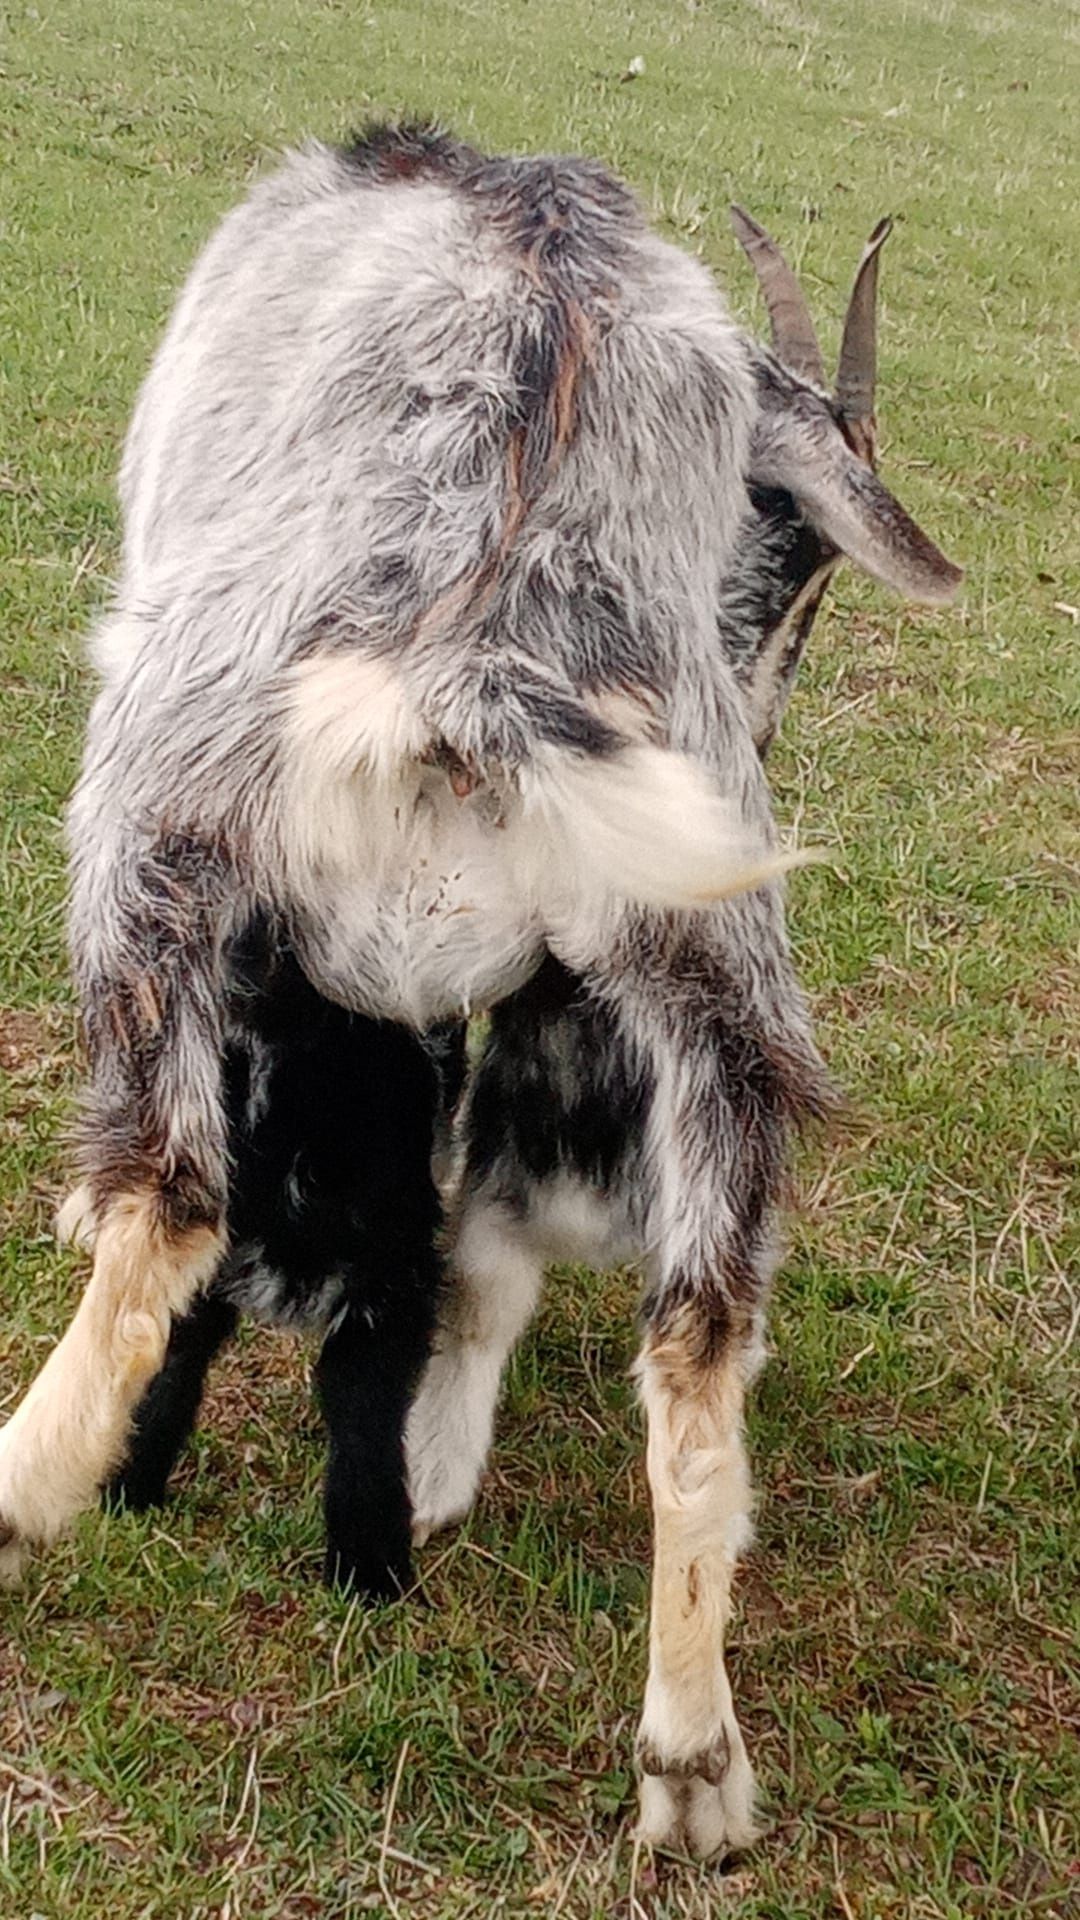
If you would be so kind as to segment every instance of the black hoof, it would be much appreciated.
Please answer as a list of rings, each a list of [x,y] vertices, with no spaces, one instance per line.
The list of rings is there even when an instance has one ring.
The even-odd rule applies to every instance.
[[[374,1559],[370,1554],[336,1546],[328,1548],[324,1559],[323,1578],[327,1586],[348,1596],[357,1596],[374,1604],[399,1600],[414,1585],[410,1555],[397,1557],[389,1562],[383,1558]]]

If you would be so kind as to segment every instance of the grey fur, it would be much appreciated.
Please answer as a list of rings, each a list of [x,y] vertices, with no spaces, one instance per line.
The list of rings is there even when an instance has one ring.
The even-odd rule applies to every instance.
[[[650,1254],[654,1300],[716,1290],[720,1319],[754,1284],[778,1186],[786,1121],[822,1104],[824,1081],[788,950],[776,880],[704,910],[663,911],[663,896],[580,859],[583,841],[645,840],[653,789],[632,818],[634,754],[662,749],[703,770],[749,849],[771,844],[771,808],[759,758],[777,725],[802,643],[850,522],[857,519],[861,559],[900,582],[934,574],[936,552],[847,447],[834,404],[733,325],[706,269],[651,233],[627,188],[585,160],[488,160],[436,133],[387,129],[348,152],[317,145],[293,156],[225,219],[190,275],[138,402],[121,470],[126,532],[119,594],[93,642],[103,680],[71,815],[73,952],[87,1019],[93,1079],[86,1169],[96,1201],[149,1179],[172,1219],[219,1219],[228,1180],[220,1074],[228,945],[258,910],[280,924],[318,991],[360,1013],[424,1026],[512,996],[552,954],[606,1011],[605,1051],[652,1090],[626,1205]],[[297,688],[326,673],[296,775]],[[739,1080],[762,1080],[749,1158]],[[677,869],[685,793],[660,818]],[[581,777],[600,770],[599,803]]]
[[[376,1014],[401,1015],[381,959],[335,937],[324,886],[290,872],[281,743],[292,669],[317,652],[390,659],[426,729],[503,792],[545,736],[577,753],[618,744],[581,706],[599,677],[662,696],[664,741],[708,767],[753,841],[769,838],[769,802],[727,658],[714,644],[716,602],[746,514],[745,475],[755,418],[754,350],[732,325],[704,268],[650,234],[626,190],[586,162],[503,161],[480,167],[471,190],[453,176],[368,180],[332,148],[298,153],[226,218],[191,274],[137,406],[121,473],[127,537],[117,601],[93,643],[103,677],[72,812],[72,948],[90,1008],[130,966],[129,948],[159,908],[154,874],[169,834],[213,851],[218,870],[207,992],[213,998],[214,957],[256,900],[285,915],[323,990]],[[431,609],[491,569],[507,516],[507,445],[538,397],[528,384],[569,313],[587,326],[573,440],[555,460],[540,446],[523,520],[496,578],[470,604],[431,624]],[[221,1164],[211,1057],[219,1042],[210,1006],[194,1021],[178,1005],[177,1076],[165,1071],[156,1120],[168,1131],[182,1101],[191,1159],[209,1176]],[[570,610],[599,589],[617,604],[618,650],[582,667]],[[511,915],[505,959],[480,986],[487,997],[536,963],[547,929],[534,914]],[[547,259],[521,251],[514,221],[539,204],[541,225],[562,241]],[[731,908],[732,931],[757,906]],[[360,930],[377,947],[382,921]],[[95,1071],[108,1079],[103,1039]],[[429,1004],[423,1018],[461,1009]]]
[[[789,954],[763,753],[776,726],[809,621],[841,550],[902,589],[941,598],[956,574],[849,449],[834,403],[734,326],[706,269],[651,233],[629,191],[594,163],[562,159],[488,160],[428,129],[296,153],[224,220],[189,277],[136,409],[123,461],[124,559],[116,601],[94,638],[101,681],[71,815],[71,939],[92,1068],[84,1154],[92,1208],[150,1191],[167,1237],[223,1221],[231,1182],[222,1075],[234,978],[235,941],[258,919],[327,1002],[416,1029],[494,1005],[492,1038],[467,1100],[446,1321],[413,1412],[408,1458],[421,1526],[460,1510],[483,1465],[501,1362],[532,1308],[546,1252],[573,1252],[576,1235],[643,1256],[651,1343],[641,1369],[658,1491],[715,1447],[726,1544],[706,1602],[714,1619],[749,1519],[736,1401],[757,1362],[788,1133],[829,1096]],[[729,1703],[698,1739],[693,1689],[667,1690],[656,1667],[646,1708],[647,1834],[708,1850],[751,1834],[750,1771]],[[229,1304],[314,1326],[343,1311],[336,1270],[315,1278],[306,1302],[255,1239],[218,1273]],[[245,1125],[265,1121],[269,1064],[251,1043]],[[17,1440],[0,1459],[0,1489],[22,1498]],[[685,1394],[708,1412],[693,1441]],[[68,1518],[60,1491],[39,1533]],[[680,1576],[668,1551],[665,1619]]]

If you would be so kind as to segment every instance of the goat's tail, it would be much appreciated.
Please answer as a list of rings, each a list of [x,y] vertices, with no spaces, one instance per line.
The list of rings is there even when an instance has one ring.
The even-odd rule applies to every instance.
[[[590,895],[603,890],[640,904],[683,908],[702,906],[758,886],[817,856],[812,852],[779,851],[768,839],[768,823],[756,830],[735,798],[721,792],[706,769],[687,755],[660,745],[632,740],[602,725],[588,745],[549,738],[536,740],[517,770],[528,844],[559,878],[575,881]]]

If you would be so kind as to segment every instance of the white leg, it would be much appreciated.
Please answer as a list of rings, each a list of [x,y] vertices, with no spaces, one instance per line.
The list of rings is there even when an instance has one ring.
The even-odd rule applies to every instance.
[[[49,1542],[94,1499],[124,1451],[133,1415],[145,1389],[163,1362],[172,1316],[182,1312],[218,1264],[222,1237],[208,1226],[170,1236],[161,1225],[156,1196],[134,1192],[114,1200],[97,1229],[93,1271],[71,1325],[0,1434],[0,1583],[18,1577],[26,1545]]]
[[[501,1378],[507,1358],[535,1310],[543,1280],[544,1256],[530,1236],[528,1226],[500,1202],[478,1197],[466,1206],[452,1260],[453,1283],[431,1357],[407,1419],[405,1445],[415,1541],[420,1544],[434,1531],[464,1517],[475,1497],[490,1446]]]
[[[661,1338],[649,1337],[637,1366],[648,1426],[648,1471],[655,1530],[649,1673],[638,1743],[641,1770],[640,1833],[652,1845],[705,1857],[747,1847],[755,1837],[753,1775],[735,1714],[723,1655],[734,1565],[750,1534],[751,1487],[742,1434],[742,1409],[749,1359],[735,1348],[709,1366],[692,1357],[694,1343],[677,1330]]]
[[[68,1194],[57,1210],[54,1225],[58,1244],[75,1246],[89,1252],[93,1251],[96,1234],[96,1213],[89,1185],[83,1182]]]

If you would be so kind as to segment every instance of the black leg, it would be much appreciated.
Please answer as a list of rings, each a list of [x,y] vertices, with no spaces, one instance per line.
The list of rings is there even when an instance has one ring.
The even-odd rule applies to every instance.
[[[198,1297],[187,1313],[173,1323],[164,1365],[147,1390],[136,1412],[127,1459],[104,1491],[106,1503],[141,1511],[164,1502],[168,1479],[184,1445],[194,1428],[209,1363],[237,1326],[237,1309],[213,1288]]]
[[[405,1482],[403,1432],[410,1395],[430,1345],[439,1269],[429,1254],[416,1284],[396,1290],[385,1321],[372,1330],[363,1311],[351,1306],[342,1322],[325,1339],[315,1374],[330,1441],[325,1489],[326,1552],[324,1574],[327,1583],[376,1599],[396,1598],[412,1584],[410,1507]]]
[[[372,1597],[395,1597],[411,1585],[410,1516],[403,1463],[403,1426],[411,1392],[429,1350],[441,1269],[438,1238],[442,1210],[431,1172],[435,1120],[452,1112],[465,1072],[464,1025],[448,1023],[426,1041],[406,1029],[349,1012],[322,997],[306,978],[280,927],[256,921],[229,956],[233,982],[226,1070],[232,1173],[229,1201],[230,1295],[241,1307],[293,1327],[328,1328],[315,1374],[328,1432],[326,1580]],[[255,1280],[249,1293],[244,1282],[248,1263]]]

